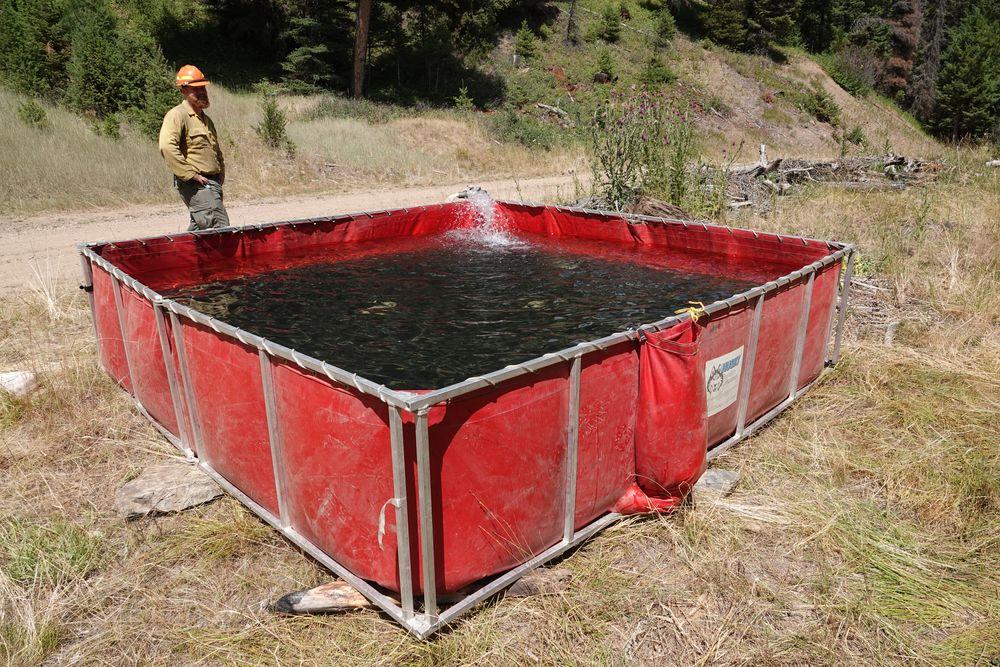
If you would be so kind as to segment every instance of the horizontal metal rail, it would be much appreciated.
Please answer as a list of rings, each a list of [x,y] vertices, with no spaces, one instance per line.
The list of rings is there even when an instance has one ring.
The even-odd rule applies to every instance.
[[[639,331],[656,332],[691,318],[690,314],[674,316],[567,348],[481,376],[472,378],[419,395],[392,389],[360,376],[218,320],[173,300],[166,299],[119,269],[96,253],[94,248],[106,243],[79,244],[78,249],[91,261],[134,290],[170,311],[188,318],[217,332],[326,377],[338,383],[376,397],[391,405],[415,412],[529,373],[534,373],[553,364],[636,339]],[[724,300],[714,302],[705,307],[704,312],[710,315],[743,306],[760,295],[769,293],[801,279],[847,257],[853,257],[854,245],[772,234],[777,240],[823,243],[835,251],[800,269]],[[731,231],[737,228],[652,217],[555,206],[555,209],[619,218],[627,222],[631,219]],[[366,215],[370,217],[393,212],[354,213],[327,219],[314,219],[267,224],[248,228],[259,229],[289,225],[344,221]],[[183,234],[226,233],[245,228],[224,228]],[[543,206],[539,204],[498,201],[504,205]],[[166,237],[147,237],[151,240]],[[739,230],[754,234],[753,230]]]

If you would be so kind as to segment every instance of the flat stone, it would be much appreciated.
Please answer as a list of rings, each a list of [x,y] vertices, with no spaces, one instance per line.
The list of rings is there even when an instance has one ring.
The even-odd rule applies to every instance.
[[[172,462],[148,467],[137,477],[120,488],[116,495],[116,506],[126,519],[132,519],[153,514],[176,512],[208,502],[222,495],[222,490],[210,477],[193,465],[180,462]]]
[[[709,468],[701,477],[695,485],[693,491],[693,496],[696,503],[700,500],[705,501],[712,501],[721,499],[731,494],[739,482],[741,477],[740,472],[714,468]]]
[[[506,597],[525,597],[541,595],[553,595],[558,594],[565,590],[568,583],[572,576],[572,572],[564,568],[537,568],[524,576],[507,589]]]
[[[33,392],[38,386],[38,380],[36,374],[30,371],[0,372],[0,390],[8,393],[18,398],[25,398]]]
[[[287,594],[280,598],[274,605],[275,610],[282,613],[299,614],[341,612],[371,607],[373,606],[371,602],[346,582],[341,580],[337,580],[309,589],[305,589]]]

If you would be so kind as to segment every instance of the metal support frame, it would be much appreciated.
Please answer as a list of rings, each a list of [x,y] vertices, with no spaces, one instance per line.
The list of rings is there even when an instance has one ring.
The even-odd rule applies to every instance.
[[[409,520],[406,470],[405,459],[405,448],[401,409],[395,406],[388,406],[390,434],[396,528],[397,555],[400,585],[400,593],[403,619],[409,622],[414,616],[414,608],[412,578],[412,565],[409,526]]]
[[[167,377],[170,394],[180,437],[180,449],[190,461],[196,457],[191,447],[192,440],[189,426],[186,422],[178,380],[174,365],[162,307],[157,303],[153,303],[153,308],[157,331],[160,344],[162,357]]]
[[[564,544],[570,543],[574,537],[576,506],[576,493],[578,470],[578,445],[580,402],[580,387],[582,364],[582,357],[578,356],[572,360],[569,381],[568,414],[567,421],[567,449],[565,463],[565,493],[563,539]]]
[[[582,356],[637,338],[639,330],[658,331],[681,322],[690,315],[674,316],[556,352],[442,389],[419,395],[390,389],[217,320],[155,293],[101,257],[91,245],[80,245],[86,283],[91,283],[92,263],[107,271],[111,278],[130,382],[133,381],[128,357],[120,283],[124,283],[153,303],[162,348],[170,377],[169,346],[162,309],[169,312],[180,381],[175,376],[170,387],[176,411],[182,395],[186,403],[189,422],[185,423],[180,409],[177,422],[200,457],[193,461],[234,497],[418,637],[425,638],[535,568],[556,557],[618,520],[620,515],[610,512],[574,532]],[[566,437],[565,494],[562,540],[519,566],[494,578],[471,594],[443,610],[438,609],[435,565],[433,505],[428,414],[430,408],[459,396],[571,359]],[[294,529],[288,515],[273,372],[275,356],[378,399],[388,407],[401,604],[365,582]],[[261,506],[214,469],[204,450],[200,419],[179,317],[183,317],[258,349],[279,506],[278,516]],[[790,283],[807,276],[808,291],[799,325],[792,377],[798,379],[814,276],[821,269],[847,257],[832,363],[838,359],[854,261],[854,246],[826,243],[831,253],[804,268],[704,308],[707,314],[726,312],[754,300],[746,373],[741,381],[737,430],[733,437],[708,451],[711,460],[773,419],[818,380],[796,390],[791,378],[789,397],[750,424],[745,425],[765,295]],[[415,415],[417,479],[417,504],[424,599],[423,614],[415,615],[403,418],[403,409]],[[250,229],[261,230],[279,226],[353,219],[358,213],[335,218],[255,225]],[[154,420],[136,399],[137,408],[172,442],[180,441]],[[630,215],[627,221],[662,221],[687,227],[689,223]],[[238,228],[190,233],[194,236],[245,232]],[[771,235],[781,242],[823,243],[808,239]],[[735,230],[756,237],[757,232]],[[697,225],[707,231],[715,225]],[[593,213],[577,209],[562,209],[576,212]]]
[[[735,433],[737,438],[741,437],[745,429],[750,396],[761,322],[765,298],[765,294],[760,294],[756,299],[751,324],[748,345],[744,358],[745,368],[741,380],[741,385],[739,389],[739,400],[736,429]]]
[[[273,376],[272,360],[265,350],[259,350],[262,388],[264,399],[270,452],[279,512],[278,516],[280,524],[285,528],[290,527],[290,518],[286,488],[287,480],[284,464],[284,458],[283,442],[277,408],[276,393]]]
[[[102,366],[106,365],[103,358],[103,350],[100,344],[100,337],[97,326],[97,322],[93,281],[93,271],[91,261],[86,255],[81,253],[80,257],[83,282],[80,287],[86,292],[91,314],[92,329],[94,333],[94,337],[98,344],[97,348],[98,358]]]
[[[205,454],[202,435],[200,419],[198,412],[197,398],[194,391],[189,368],[182,328],[177,315],[171,311],[170,318],[181,379],[190,425],[190,429],[193,439],[195,453],[201,459],[206,459]]]
[[[124,316],[124,309],[120,283],[116,277],[112,275],[111,279],[113,291],[113,296],[125,360],[126,372],[129,382],[130,393],[135,397],[137,396],[134,380],[131,370],[132,367],[126,334],[126,328]]]
[[[432,489],[430,467],[428,409],[417,411],[415,417],[417,473],[418,491],[418,511],[420,531],[420,545],[424,604],[423,617],[425,624],[430,625],[438,620],[434,541]]]
[[[788,380],[788,396],[793,397],[796,391],[803,358],[807,329],[810,316],[810,312],[815,273],[810,273],[806,284],[793,355],[793,361]]]
[[[847,256],[847,262],[843,280],[843,286],[838,307],[837,323],[835,336],[834,347],[830,361],[831,366],[837,364],[840,357],[843,329],[849,302],[850,291],[853,275],[855,256],[856,255],[852,247]]]

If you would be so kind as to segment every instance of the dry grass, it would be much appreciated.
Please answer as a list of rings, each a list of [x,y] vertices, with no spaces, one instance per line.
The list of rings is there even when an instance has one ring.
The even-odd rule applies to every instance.
[[[980,154],[953,153],[955,170],[927,189],[861,194],[816,187],[781,202],[773,218],[742,221],[749,225],[854,240],[862,247],[859,269],[869,286],[858,290],[843,363],[776,422],[723,458],[720,464],[744,474],[738,493],[717,506],[700,506],[673,517],[630,521],[612,527],[562,561],[575,574],[563,595],[494,602],[478,610],[432,642],[418,642],[376,612],[298,618],[275,616],[266,607],[284,592],[323,581],[329,575],[229,498],[178,516],[124,524],[111,509],[114,490],[144,466],[174,454],[96,367],[84,299],[60,286],[62,317],[53,319],[43,299],[29,291],[4,302],[0,312],[0,367],[39,369],[45,380],[38,395],[0,410],[0,468],[0,657],[10,663],[309,664],[900,664],[986,665],[1000,662],[1000,580],[997,573],[1000,494],[996,418],[1000,393],[999,306],[996,295],[1000,182],[995,174],[980,173]],[[893,347],[884,346],[881,325],[888,317],[904,321]]]

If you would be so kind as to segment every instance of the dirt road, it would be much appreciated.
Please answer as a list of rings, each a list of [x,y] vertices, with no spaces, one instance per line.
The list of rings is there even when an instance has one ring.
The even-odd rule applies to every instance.
[[[8,293],[42,281],[57,284],[78,279],[80,270],[74,245],[79,242],[121,239],[183,231],[187,225],[186,211],[178,198],[177,204],[169,206],[139,207],[94,213],[71,213],[41,216],[15,221],[0,221],[0,293]],[[466,187],[470,183],[453,183],[439,186],[360,191],[334,195],[308,196],[279,200],[242,201],[232,203],[227,207],[234,226],[321,216],[356,211],[386,209],[437,202]],[[573,176],[562,175],[513,181],[509,180],[475,182],[497,198],[552,202],[573,198],[575,189]]]

